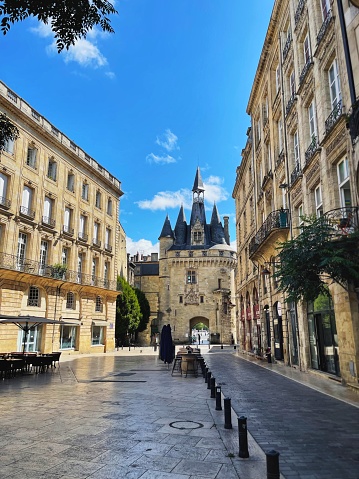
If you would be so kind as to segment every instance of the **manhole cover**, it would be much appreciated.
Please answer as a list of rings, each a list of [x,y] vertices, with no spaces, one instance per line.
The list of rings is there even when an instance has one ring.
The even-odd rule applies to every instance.
[[[182,430],[189,430],[201,428],[203,427],[203,424],[193,421],[176,421],[171,423],[170,422],[170,427]]]

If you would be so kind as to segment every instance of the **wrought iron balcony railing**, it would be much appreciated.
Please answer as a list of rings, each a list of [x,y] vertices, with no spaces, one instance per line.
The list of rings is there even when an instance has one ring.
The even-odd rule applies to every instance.
[[[101,246],[101,241],[99,239],[95,238],[93,238],[93,246],[100,248]]]
[[[348,120],[348,125],[350,133],[351,138],[353,143],[359,135],[359,100],[358,98],[354,104],[351,108],[351,113]]]
[[[71,236],[75,235],[74,234],[74,229],[67,225],[63,225],[63,234]]]
[[[106,243],[105,246],[105,250],[109,252],[112,252],[112,245]]]
[[[35,211],[23,206],[20,206],[20,214],[29,218],[34,219],[35,217]]]
[[[283,55],[282,53],[283,58],[283,62],[285,60],[290,50],[290,48],[292,41],[292,37],[290,33],[289,33],[287,37],[285,45],[283,49]]]
[[[325,131],[327,135],[330,132],[341,116],[343,112],[343,109],[342,100],[339,100],[336,104],[334,108],[328,118],[326,119],[325,124]]]
[[[332,16],[332,12],[333,11],[329,10],[319,31],[317,37],[317,45],[319,45],[324,36],[331,21],[333,17]]]
[[[78,238],[80,241],[87,242],[88,240],[88,234],[87,234],[83,232],[79,232],[78,234]]]
[[[56,224],[55,220],[49,217],[43,216],[42,219],[42,224],[48,226],[52,228],[54,228]]]
[[[0,208],[2,208],[9,209],[11,206],[11,200],[10,200],[5,197],[0,197]]]
[[[307,61],[303,68],[299,78],[299,84],[301,85],[305,78],[307,74],[310,69],[310,67],[313,65],[313,61],[311,56],[310,56]]]
[[[269,235],[273,231],[279,229],[289,228],[289,210],[285,209],[282,209],[271,212],[256,234],[252,239],[249,246],[249,254],[252,255],[260,246]]]
[[[288,102],[286,106],[285,115],[287,116],[291,110],[294,104],[297,99],[297,96],[294,94],[292,94],[292,95]]]
[[[323,215],[327,220],[330,225],[341,235],[347,235],[359,229],[359,218],[358,213],[359,209],[358,206],[349,206],[351,207],[346,207],[334,209],[327,212]]]
[[[300,177],[302,177],[302,172],[301,167],[299,163],[297,163],[294,169],[291,174],[291,185]]]
[[[59,270],[58,266],[45,265],[37,261],[0,252],[0,269],[6,269],[39,276],[80,284],[82,285],[95,286],[116,291],[117,289],[117,281],[103,278],[75,271],[67,270]]]
[[[313,135],[312,140],[308,148],[305,153],[305,163],[308,164],[317,150],[319,149],[319,145],[318,141],[317,136]]]
[[[295,18],[295,25],[297,25],[302,15],[304,9],[305,1],[306,0],[300,0],[298,4],[297,11],[296,9],[294,20]]]

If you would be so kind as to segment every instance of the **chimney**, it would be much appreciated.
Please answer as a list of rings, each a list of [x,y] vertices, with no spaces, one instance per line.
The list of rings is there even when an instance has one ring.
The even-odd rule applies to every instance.
[[[223,217],[224,223],[224,229],[225,239],[228,245],[230,245],[229,227],[229,216],[225,216]]]

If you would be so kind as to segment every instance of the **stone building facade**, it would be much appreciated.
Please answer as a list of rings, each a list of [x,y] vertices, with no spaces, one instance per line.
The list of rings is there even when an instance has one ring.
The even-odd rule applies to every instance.
[[[336,284],[329,285],[331,300],[320,298],[312,304],[289,304],[278,288],[275,272],[277,263],[278,243],[292,238],[299,234],[303,216],[325,215],[338,226],[338,233],[344,235],[358,227],[358,169],[356,137],[348,128],[348,118],[355,113],[355,99],[351,93],[343,30],[348,34],[353,72],[353,83],[358,87],[358,49],[354,38],[358,33],[359,10],[347,0],[275,0],[274,5],[247,108],[251,121],[247,143],[242,152],[242,163],[238,168],[233,194],[236,204],[237,240],[239,262],[236,291],[238,314],[238,340],[243,350],[262,355],[269,347],[275,360],[307,370],[315,370],[341,378],[343,382],[357,384],[359,365],[359,337],[358,296],[353,289],[346,290]],[[351,217],[350,228],[340,227],[341,219]]]
[[[122,194],[120,181],[112,175],[26,102],[0,81],[0,109],[19,130],[19,138],[14,142],[8,141],[0,156],[0,311],[2,315],[27,315],[63,321],[61,326],[44,325],[36,327],[28,336],[26,350],[43,352],[56,351],[88,353],[114,350],[115,315],[117,291],[117,276],[122,261],[119,249],[120,228],[118,223],[119,209],[119,199]],[[0,352],[20,351],[22,342],[22,332],[14,325],[0,325]]]
[[[160,332],[164,324],[170,324],[172,328],[172,335],[175,342],[188,342],[193,328],[199,323],[206,325],[210,331],[211,342],[231,343],[235,336],[235,295],[234,272],[237,265],[236,252],[231,248],[228,229],[228,217],[224,217],[224,227],[221,222],[216,205],[214,205],[210,223],[206,221],[204,198],[205,189],[198,167],[193,187],[193,201],[190,221],[187,223],[182,205],[174,229],[172,229],[169,217],[165,221],[159,238],[160,244],[159,267],[159,298],[158,327]]]

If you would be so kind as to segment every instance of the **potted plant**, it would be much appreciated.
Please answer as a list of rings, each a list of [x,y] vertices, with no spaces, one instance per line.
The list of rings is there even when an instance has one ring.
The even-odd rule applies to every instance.
[[[62,279],[67,270],[67,266],[59,263],[52,265],[52,274],[54,278]]]

